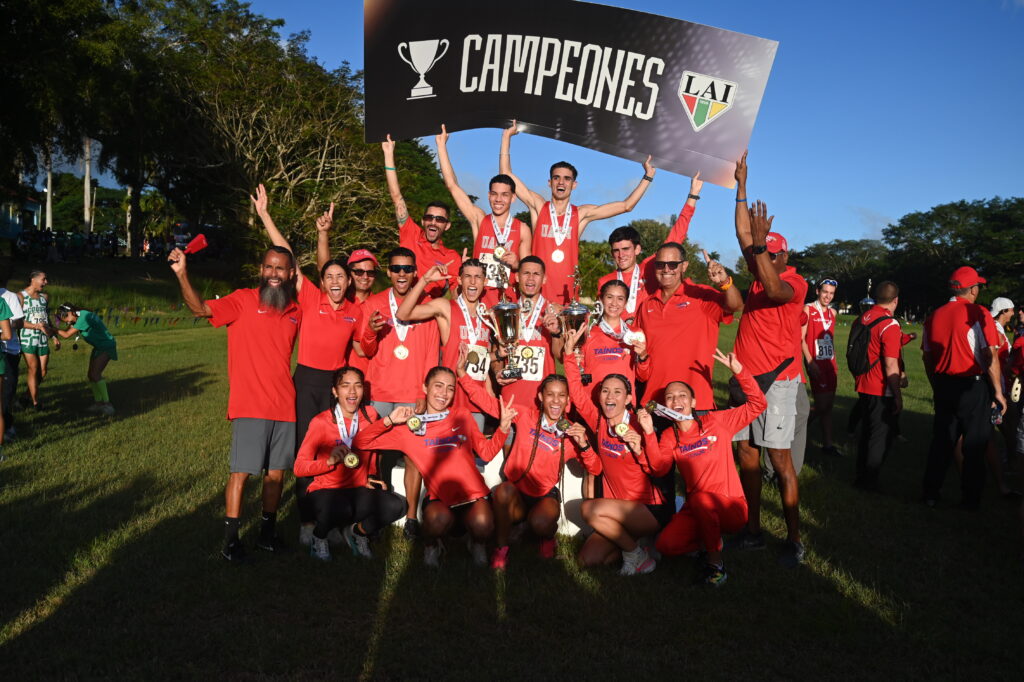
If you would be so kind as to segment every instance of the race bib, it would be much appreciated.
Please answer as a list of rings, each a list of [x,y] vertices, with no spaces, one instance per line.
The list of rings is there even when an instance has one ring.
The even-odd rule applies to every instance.
[[[540,382],[543,378],[543,372],[545,364],[545,355],[548,349],[544,347],[518,345],[515,352],[516,364],[523,372],[522,380]],[[523,356],[524,350],[527,350],[528,357]]]
[[[496,259],[492,252],[481,254],[479,259],[484,267],[486,275],[486,286],[496,289],[499,285],[499,272],[504,268],[505,274],[505,281],[508,282],[511,275],[511,270],[508,266]]]
[[[834,357],[834,350],[833,339],[830,335],[826,334],[823,338],[816,340],[817,353],[816,354],[816,360],[832,360]]]
[[[467,362],[466,369],[466,374],[476,381],[482,381],[486,380],[488,374],[490,362],[490,357],[488,349],[479,345],[469,345],[467,355],[472,358],[472,353],[475,353],[477,362]]]

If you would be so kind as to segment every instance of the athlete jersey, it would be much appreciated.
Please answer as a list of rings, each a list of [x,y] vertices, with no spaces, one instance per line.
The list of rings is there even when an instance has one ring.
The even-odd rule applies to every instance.
[[[807,332],[805,340],[812,355],[814,361],[836,365],[834,346],[834,337],[836,316],[835,310],[830,307],[823,308],[816,301],[806,306],[805,311],[807,315]]]
[[[49,322],[48,299],[45,293],[41,292],[34,299],[24,289],[21,293],[23,300],[22,305],[26,323],[37,324],[45,324]],[[23,347],[40,347],[48,344],[48,338],[43,330],[23,328],[18,331],[20,342]]]
[[[355,447],[394,450],[401,451],[411,459],[423,477],[429,496],[449,506],[456,506],[486,497],[490,491],[475,464],[474,452],[483,459],[490,460],[502,446],[508,434],[499,428],[489,440],[480,433],[469,410],[454,408],[443,419],[423,423],[424,435],[417,435],[405,424],[388,427],[382,419],[359,431],[354,440]]]
[[[645,300],[649,297],[657,294],[659,287],[655,272],[655,252],[636,265],[631,269],[624,272],[614,271],[600,278],[597,285],[598,293],[606,282],[617,279],[623,282],[630,290],[630,295],[621,317],[629,322],[636,318]],[[664,242],[673,242],[684,244],[687,237],[689,224],[694,212],[694,207],[687,204],[683,208]],[[641,275],[635,287],[633,281],[635,273]]]
[[[302,321],[298,344],[298,364],[315,369],[332,371],[343,367],[350,350],[352,338],[360,324],[360,307],[344,299],[336,309],[332,306],[327,294],[318,286],[301,274],[303,284],[298,293],[298,303],[302,311]]]
[[[556,241],[552,224],[552,204],[546,201],[538,215],[532,241],[532,254],[542,259],[546,266],[546,280],[541,291],[545,298],[560,305],[567,305],[572,298],[574,285],[573,272],[578,263],[579,223],[579,207],[568,205],[567,215],[556,216],[555,220],[561,225],[568,218],[570,226],[565,238],[559,245]]]
[[[427,271],[435,265],[447,265],[447,273],[457,273],[461,266],[461,256],[455,250],[445,247],[441,238],[434,245],[428,241],[421,227],[408,216],[400,230],[399,239],[400,246],[410,249],[415,255],[418,277],[422,278]],[[440,280],[427,286],[425,292],[428,297],[435,298],[444,295],[445,280]],[[450,274],[448,283],[453,286],[457,283],[455,274]]]
[[[631,346],[627,344],[620,338],[624,331],[621,322],[614,327],[610,327],[612,334],[608,334],[600,323],[592,327],[582,347],[583,363],[584,372],[592,376],[591,393],[598,391],[601,381],[610,374],[620,374],[626,377],[631,384],[635,384],[637,360]],[[650,356],[644,362],[649,365]]]
[[[531,404],[516,403],[517,415],[514,419],[516,438],[502,468],[504,479],[512,482],[522,494],[541,498],[559,484],[562,473],[559,464],[578,457],[578,448],[572,438],[558,432],[554,424],[549,424],[546,419],[541,420],[541,412]],[[484,388],[467,376],[459,377],[459,384],[467,392],[469,399],[481,407],[484,412],[500,419],[500,406],[497,399],[487,394]],[[533,446],[535,439],[537,444],[535,452]]]
[[[465,343],[468,347],[468,353],[475,353],[477,361],[467,363],[466,371],[471,380],[482,385],[489,380],[490,353],[491,347],[491,332],[478,316],[472,316],[471,306],[474,310],[478,303],[469,303],[460,295],[451,301],[451,318],[448,342],[441,347],[442,354],[441,365],[453,370],[457,367],[460,343]],[[475,412],[480,411],[479,407],[472,404],[460,384],[456,389],[453,407],[468,409]],[[461,300],[476,323],[468,322],[460,304]]]
[[[604,497],[638,502],[649,505],[663,504],[666,500],[660,489],[653,485],[650,476],[653,470],[647,453],[659,449],[657,436],[641,432],[634,420],[630,420],[628,428],[641,433],[644,445],[640,455],[635,455],[623,439],[612,431],[606,418],[601,415],[591,397],[590,391],[582,385],[579,371],[574,362],[568,362],[565,366],[572,402],[578,413],[596,435],[598,444],[596,453],[590,450],[580,454],[585,466],[592,475],[603,474]]]
[[[520,404],[536,406],[536,398],[540,383],[547,375],[555,371],[555,363],[552,353],[550,333],[542,323],[549,302],[542,293],[532,305],[528,313],[521,313],[520,338],[515,351],[515,361],[517,366],[523,370],[522,378],[501,388],[501,394],[507,401],[511,395],[513,401]],[[524,354],[526,347],[530,350]]]
[[[734,461],[731,441],[733,435],[752,422],[767,407],[766,399],[750,372],[744,369],[736,377],[748,401],[737,408],[712,411],[701,416],[688,431],[667,427],[660,436],[658,449],[648,452],[657,477],[668,473],[674,463],[677,467],[686,485],[686,493],[705,492],[743,499],[744,494]]]
[[[359,458],[359,464],[353,469],[341,462],[330,466],[327,462],[335,446],[345,445],[335,419],[334,408],[317,414],[311,421],[305,437],[298,451],[293,469],[296,477],[314,477],[307,490],[307,494],[320,489],[355,488],[366,486],[370,474],[377,471],[377,452],[359,449],[355,450]],[[378,414],[371,406],[366,406],[365,415],[361,409],[352,420],[345,420],[344,429],[353,435],[378,419]],[[354,438],[350,437],[348,445],[350,449]]]
[[[422,384],[428,370],[438,365],[440,340],[437,324],[434,319],[404,324],[397,330],[392,314],[390,294],[394,289],[387,289],[368,298],[364,305],[364,313],[358,338],[363,352],[370,358],[368,378],[371,387],[373,401],[413,403],[422,395]],[[385,319],[385,326],[375,333],[369,324],[374,312],[379,312]],[[404,298],[396,295],[394,295],[395,311]],[[428,299],[424,293],[420,303]],[[403,332],[406,338],[399,338]]]
[[[487,293],[491,294],[496,289],[499,270],[504,269],[506,282],[512,283],[513,279],[513,273],[509,267],[500,262],[500,259],[494,256],[494,249],[500,245],[508,252],[518,256],[523,223],[509,214],[506,219],[511,218],[507,236],[499,243],[497,232],[505,231],[505,220],[498,221],[502,224],[497,225],[495,217],[490,213],[483,219],[478,227],[477,234],[473,248],[473,257],[481,261],[485,268]]]

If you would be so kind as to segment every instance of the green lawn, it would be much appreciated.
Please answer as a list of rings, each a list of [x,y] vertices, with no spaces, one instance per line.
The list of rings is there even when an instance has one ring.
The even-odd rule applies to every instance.
[[[324,566],[298,551],[235,568],[218,557],[229,435],[224,331],[190,325],[123,335],[107,376],[117,416],[110,418],[87,416],[86,351],[62,350],[53,357],[42,413],[19,411],[19,440],[5,447],[0,472],[0,664],[4,680],[47,677],[178,678],[182,677],[425,678],[784,678],[933,678],[1019,679],[1022,668],[1022,569],[1017,508],[989,493],[979,514],[917,503],[930,419],[930,403],[916,347],[907,356],[912,383],[903,420],[905,437],[883,472],[884,493],[869,495],[852,489],[853,457],[821,461],[815,428],[801,480],[802,510],[809,561],[789,572],[774,563],[783,532],[777,493],[766,487],[765,524],[775,539],[766,552],[727,556],[729,583],[714,593],[692,586],[692,559],[665,560],[652,575],[624,580],[607,569],[581,572],[570,559],[542,563],[531,546],[514,547],[507,576],[473,568],[464,546],[451,544],[442,572],[424,569],[421,550],[392,532],[377,546],[377,560],[359,561],[335,549],[335,561]],[[844,374],[836,419],[840,436],[853,399],[851,383]],[[294,544],[297,524],[289,489],[280,527]],[[257,485],[250,488],[245,541],[253,540]],[[958,476],[952,470],[945,489],[949,499],[958,500]],[[730,347],[735,325],[723,332],[722,347]],[[571,556],[574,542],[565,538],[560,551]]]

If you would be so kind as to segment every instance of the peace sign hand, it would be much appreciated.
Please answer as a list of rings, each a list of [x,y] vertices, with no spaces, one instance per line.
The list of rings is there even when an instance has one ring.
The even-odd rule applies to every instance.
[[[734,351],[726,355],[720,349],[716,348],[715,350],[714,359],[718,361],[729,368],[734,375],[742,372],[743,368]]]
[[[499,428],[507,433],[510,431],[514,419],[518,414],[517,410],[513,407],[513,398],[510,394],[507,405],[503,397],[499,396],[500,412],[500,421]]]

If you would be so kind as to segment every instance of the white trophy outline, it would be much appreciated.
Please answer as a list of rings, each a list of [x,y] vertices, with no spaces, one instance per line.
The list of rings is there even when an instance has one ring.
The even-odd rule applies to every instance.
[[[433,67],[447,52],[450,44],[447,39],[429,39],[416,41],[403,42],[398,45],[397,50],[399,57],[413,69],[414,73],[419,74],[419,81],[412,89],[408,100],[435,97],[433,87],[426,82],[425,76]],[[437,53],[438,49],[443,43],[443,48],[439,56]],[[404,46],[409,56],[403,55],[402,50]]]

